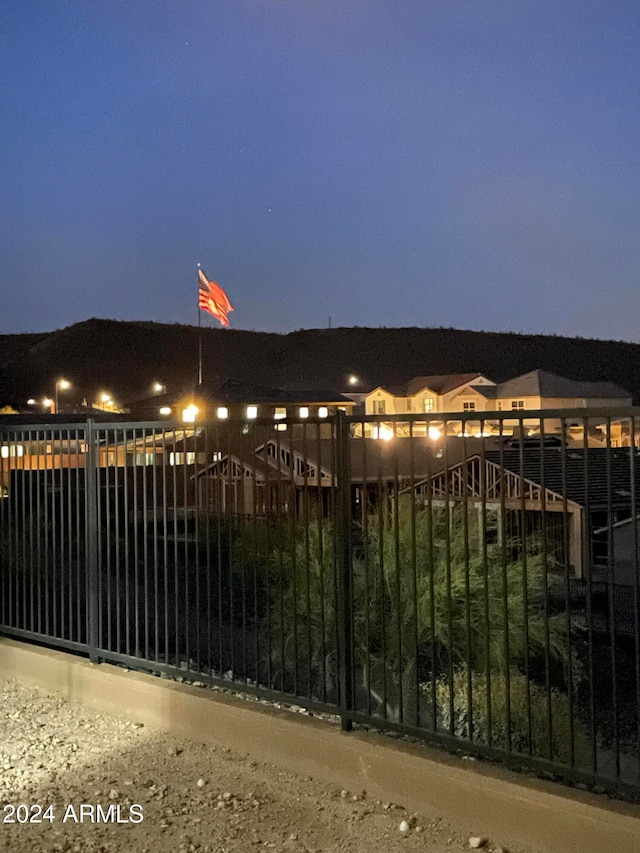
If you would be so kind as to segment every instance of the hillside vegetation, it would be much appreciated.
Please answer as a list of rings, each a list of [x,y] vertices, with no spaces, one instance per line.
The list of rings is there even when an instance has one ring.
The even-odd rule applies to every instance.
[[[204,379],[232,378],[270,385],[346,389],[346,378],[351,372],[360,378],[362,387],[401,381],[415,375],[479,371],[498,381],[539,368],[580,380],[606,380],[616,382],[640,398],[640,344],[553,336],[467,331],[442,328],[354,328],[302,330],[286,334],[202,328]],[[20,404],[26,397],[52,393],[56,378],[64,375],[73,381],[75,390],[85,389],[88,395],[101,386],[109,389],[122,400],[148,395],[150,383],[158,379],[173,389],[196,383],[198,368],[198,327],[189,326],[93,319],[56,331],[40,334],[0,335],[0,404]]]

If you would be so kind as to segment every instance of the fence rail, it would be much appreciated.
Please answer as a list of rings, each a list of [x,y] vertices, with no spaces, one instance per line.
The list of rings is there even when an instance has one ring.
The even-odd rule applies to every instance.
[[[638,445],[639,409],[619,410],[355,416],[247,421],[233,419],[190,426],[174,423],[66,424],[0,427],[0,632],[105,660],[255,692],[338,714],[346,730],[356,723],[394,730],[635,797],[640,796],[639,732],[640,688]]]

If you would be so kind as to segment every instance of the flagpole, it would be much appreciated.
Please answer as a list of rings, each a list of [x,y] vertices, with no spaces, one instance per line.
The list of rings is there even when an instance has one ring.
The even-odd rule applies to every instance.
[[[201,316],[202,312],[198,304],[198,346],[199,352],[198,383],[200,387],[202,384],[202,335]],[[200,285],[199,274],[198,276],[198,288]],[[198,262],[197,266],[199,271],[201,266]]]

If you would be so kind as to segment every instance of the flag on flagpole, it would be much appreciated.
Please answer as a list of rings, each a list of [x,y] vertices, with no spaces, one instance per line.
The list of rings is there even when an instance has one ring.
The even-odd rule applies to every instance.
[[[209,281],[201,269],[199,269],[199,308],[207,312],[220,321],[222,325],[228,327],[229,325],[228,313],[234,310],[225,292],[221,286],[214,281]]]

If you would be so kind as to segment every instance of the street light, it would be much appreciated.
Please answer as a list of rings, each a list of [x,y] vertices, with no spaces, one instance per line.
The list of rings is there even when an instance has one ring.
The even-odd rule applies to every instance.
[[[101,393],[99,398],[101,403],[102,403],[102,407],[103,411],[105,410],[108,405],[112,404],[112,400],[109,394],[105,392]]]
[[[59,390],[67,390],[71,387],[71,383],[67,380],[63,378],[56,380],[55,387],[55,413],[57,414],[59,411],[59,403],[58,398]]]
[[[159,393],[166,394],[166,385],[160,382],[157,381],[153,383],[152,389],[155,393]]]

